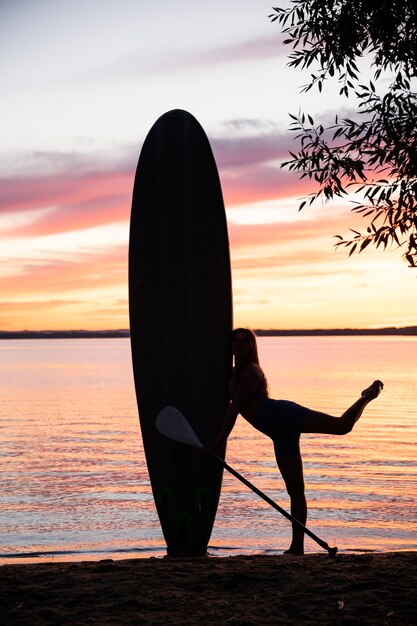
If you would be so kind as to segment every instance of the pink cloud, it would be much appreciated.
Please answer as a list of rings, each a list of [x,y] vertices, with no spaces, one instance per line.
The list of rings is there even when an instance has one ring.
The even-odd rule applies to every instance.
[[[220,172],[224,199],[226,207],[284,198],[289,197],[301,197],[307,194],[311,191],[311,183],[305,180],[299,181],[297,176],[283,171],[276,166],[264,165],[241,167],[238,171],[234,170],[227,170],[224,172]]]
[[[23,236],[42,235],[81,229],[127,219],[129,216],[134,173],[130,171],[122,172],[113,172],[103,171],[77,175],[64,174],[39,177],[35,179],[29,178],[19,178],[0,181],[0,212],[10,214],[30,211],[34,213],[32,223],[21,226],[10,227],[9,233],[18,233]],[[51,211],[45,216],[43,209],[51,207]]]
[[[227,138],[215,138],[211,142],[218,166],[226,206],[256,202],[289,197],[301,197],[311,192],[313,184],[307,179],[300,180],[298,175],[281,168],[279,164],[289,158],[289,150],[294,149],[292,136],[273,128],[266,132],[267,124],[260,121],[257,135],[251,136],[234,136]],[[252,125],[253,129],[257,128],[256,122],[246,120],[243,126]],[[230,125],[239,125],[239,120],[231,120]]]
[[[239,167],[243,165],[263,163],[274,160],[285,160],[288,156],[288,151],[294,146],[288,133],[282,133],[274,128],[265,128],[266,124],[261,122],[257,125],[251,120],[245,120],[243,123],[243,131],[252,127],[256,131],[256,135],[240,135],[235,133],[239,130],[239,120],[231,120],[227,125],[228,129],[232,128],[232,135],[228,137],[219,137],[210,139],[210,141],[219,169]]]
[[[191,57],[191,61],[195,64],[201,65],[201,63],[209,64],[231,62],[247,62],[253,60],[261,60],[271,58],[277,58],[280,56],[288,54],[288,48],[282,44],[283,37],[278,29],[276,29],[270,36],[243,41],[236,44],[205,51]]]
[[[29,237],[83,229],[129,219],[135,170],[133,158],[127,163],[114,164],[113,169],[97,167],[86,172],[76,160],[68,158],[60,163],[68,166],[67,172],[46,174],[36,177],[19,177],[0,180],[0,212],[11,215],[21,212],[31,212],[31,223],[10,225],[5,234]],[[254,136],[239,135],[226,138],[213,138],[212,143],[219,169],[226,207],[288,197],[302,197],[311,191],[311,183],[307,180],[300,181],[297,175],[282,170],[278,163],[287,157],[290,144],[288,136],[273,128],[265,133],[266,123],[243,120],[242,128],[252,127],[252,132],[259,130]],[[232,120],[228,126],[235,129],[239,126],[239,120]],[[138,155],[135,149],[135,161]]]
[[[288,48],[282,44],[283,36],[280,31],[272,26],[269,36],[250,39],[237,43],[204,50],[198,52],[187,50],[171,50],[168,57],[165,52],[154,53],[149,57],[139,59],[137,54],[123,56],[115,62],[93,72],[93,77],[114,76],[126,76],[142,74],[150,75],[171,73],[174,69],[177,72],[187,68],[214,66],[226,63],[246,63],[251,61],[264,60],[271,58],[277,58],[288,54]],[[90,71],[87,77],[91,78],[92,74]]]

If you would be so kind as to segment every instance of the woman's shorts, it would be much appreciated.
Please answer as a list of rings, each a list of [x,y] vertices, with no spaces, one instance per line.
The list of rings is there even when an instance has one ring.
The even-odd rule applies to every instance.
[[[260,408],[254,420],[251,422],[254,427],[269,437],[274,441],[275,451],[278,456],[292,456],[300,454],[299,444],[302,418],[309,410],[309,409],[291,401],[266,398]]]

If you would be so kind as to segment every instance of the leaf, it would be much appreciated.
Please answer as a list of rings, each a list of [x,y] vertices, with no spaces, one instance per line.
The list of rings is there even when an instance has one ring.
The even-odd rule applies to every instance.
[[[371,239],[365,239],[362,243],[360,247],[360,248],[359,252],[361,252],[371,243]]]

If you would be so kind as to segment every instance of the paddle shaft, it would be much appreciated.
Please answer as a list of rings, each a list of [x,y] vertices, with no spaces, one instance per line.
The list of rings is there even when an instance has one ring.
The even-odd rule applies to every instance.
[[[223,467],[244,484],[290,521],[298,526],[319,545],[328,552],[330,556],[334,556],[337,552],[337,547],[331,548],[326,542],[321,539],[294,517],[270,498],[264,493],[230,466],[222,459],[212,452],[209,452],[213,459],[220,463]]]

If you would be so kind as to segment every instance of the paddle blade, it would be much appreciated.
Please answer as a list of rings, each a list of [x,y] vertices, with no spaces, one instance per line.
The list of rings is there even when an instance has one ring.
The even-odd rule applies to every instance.
[[[203,446],[199,439],[182,413],[174,407],[168,406],[161,411],[156,419],[155,424],[158,431],[164,435],[179,442],[201,448],[203,448]]]

